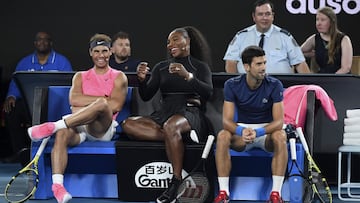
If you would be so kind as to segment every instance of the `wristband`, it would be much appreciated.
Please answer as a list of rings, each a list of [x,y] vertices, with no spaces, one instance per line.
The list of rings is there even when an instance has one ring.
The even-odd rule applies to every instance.
[[[242,132],[244,128],[244,127],[239,125],[239,126],[236,127],[235,133],[238,135],[242,136]]]
[[[265,128],[263,127],[255,129],[256,133],[256,137],[262,136],[266,134]]]
[[[184,79],[188,81],[189,81],[193,79],[194,75],[193,77],[193,73],[189,72],[188,76],[189,77]]]

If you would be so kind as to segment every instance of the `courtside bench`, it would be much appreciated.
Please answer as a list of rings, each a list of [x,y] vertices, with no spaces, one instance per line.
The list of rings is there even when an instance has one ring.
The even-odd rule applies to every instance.
[[[116,198],[129,201],[153,201],[157,195],[165,186],[155,186],[154,190],[147,188],[142,188],[134,185],[138,172],[155,166],[150,163],[157,162],[166,163],[166,156],[163,143],[157,143],[130,141],[112,141],[108,142],[85,142],[75,147],[69,148],[69,162],[65,174],[64,185],[74,197],[109,198]],[[267,200],[271,187],[271,177],[270,164],[272,155],[259,150],[248,152],[231,152],[233,167],[231,178],[231,200]],[[46,121],[52,121],[60,119],[63,114],[69,113],[69,103],[63,98],[68,98],[69,86],[52,86],[35,90],[33,119],[34,124]],[[50,140],[39,162],[40,183],[35,195],[35,199],[45,199],[54,197],[51,191],[51,165],[50,158],[53,142]],[[125,112],[120,113],[122,120],[131,114],[138,115],[151,113],[158,103],[152,100],[146,103],[139,100],[139,96],[133,93],[136,88],[129,87],[129,92],[124,108]],[[207,115],[217,133],[221,127],[221,113],[223,98],[221,88],[215,88],[214,95],[207,105]],[[293,202],[302,202],[301,198],[303,189],[301,183],[298,179],[291,178],[284,183],[282,194],[285,200]],[[312,137],[314,109],[310,109],[306,116],[310,116],[304,135]],[[216,184],[215,164],[209,164],[208,173],[213,174],[211,182]],[[303,166],[303,149],[297,145],[299,166]],[[190,170],[197,159],[190,159],[190,161],[185,160],[185,169]],[[190,146],[194,150],[195,154],[201,151],[202,145]],[[32,154],[36,152],[40,142],[33,143]],[[136,160],[142,160],[142,163],[128,164],[129,159]],[[126,184],[134,186],[135,190],[126,190]],[[142,191],[143,195],[136,195],[130,191]],[[212,155],[208,162],[215,163]],[[213,193],[217,193],[216,187]],[[156,179],[161,180],[161,176]]]
[[[118,198],[122,200],[133,201],[150,201],[155,199],[167,186],[167,182],[172,175],[172,170],[166,156],[164,143],[158,142],[131,141],[120,135],[122,130],[120,125],[117,130],[119,136],[113,141],[105,142],[97,141],[93,142],[87,141],[77,146],[68,148],[68,164],[64,176],[64,185],[73,197],[106,198]],[[69,102],[64,98],[68,98],[70,86],[50,86],[47,88],[36,88],[34,100],[34,116],[33,120],[37,123],[48,121],[55,121],[59,119],[64,115],[70,113]],[[51,162],[51,152],[54,140],[51,139],[45,149],[39,161],[39,168],[40,180],[39,185],[34,197],[36,199],[46,199],[54,197],[51,190],[52,179]],[[125,104],[117,119],[119,123],[126,118],[132,113],[136,115],[140,114],[145,115],[150,113],[157,107],[158,103],[154,101],[144,102],[138,99],[138,94],[136,88],[129,87]],[[204,143],[186,145],[184,172],[191,170],[200,157]],[[154,170],[153,177],[157,173],[161,172],[158,180],[163,182],[158,186],[151,184],[147,186],[137,186],[134,180],[135,175],[150,176],[150,167],[160,167],[161,169]],[[214,177],[214,159],[213,152],[211,152],[208,161],[209,177]],[[41,142],[33,142],[32,147],[32,157],[35,154]],[[215,189],[211,179],[211,190]],[[209,195],[209,200],[213,199],[213,195]],[[154,98],[159,100],[159,93]],[[150,181],[143,177],[142,181]]]
[[[272,180],[271,167],[272,155],[271,153],[267,153],[259,149],[254,149],[247,152],[237,152],[233,150],[230,151],[232,162],[232,168],[230,176],[230,200],[260,200],[267,201],[272,188]],[[297,176],[286,178],[283,185],[281,194],[284,201],[289,201],[292,203],[303,203],[303,180]],[[301,144],[296,145],[297,162],[300,168],[304,169],[304,151]],[[294,166],[290,174],[299,174],[298,170]],[[290,168],[291,164],[290,153],[289,155],[288,168]]]
[[[99,141],[89,142],[87,141],[77,146],[68,148],[68,165],[65,172],[64,185],[74,197],[116,198],[118,197],[116,167],[116,161],[115,142],[122,131],[120,124],[117,128],[117,135],[113,141],[105,142]],[[50,86],[47,88],[39,88],[35,90],[33,121],[40,123],[42,117],[47,114],[46,121],[55,121],[59,119],[64,115],[70,113],[70,107],[68,99],[70,86]],[[51,178],[52,173],[51,168],[51,152],[54,140],[51,138],[39,160],[39,169],[40,181],[35,196],[36,199],[46,199],[54,197],[51,190],[52,179]],[[124,107],[117,117],[119,124],[123,120],[128,117],[130,113],[132,92],[133,88],[129,87]],[[41,142],[32,142],[32,157],[35,154]]]
[[[230,152],[232,163],[232,168],[230,176],[230,200],[243,200],[264,201],[268,200],[272,187],[271,166],[272,154],[267,153],[259,149],[254,149],[247,152],[237,152],[231,149]],[[305,202],[309,198],[304,191],[308,190],[300,177],[294,176],[286,179],[282,188],[282,196],[285,201],[289,201],[292,203],[300,203]],[[222,128],[222,125],[221,119],[222,117],[220,109],[222,107],[223,99],[222,90],[217,89],[207,106],[207,116],[213,125],[216,133]],[[304,129],[304,133],[309,144],[309,147],[312,153],[312,149],[314,126],[315,107],[316,105],[315,92],[311,90],[307,93],[306,123]],[[302,171],[307,166],[304,160],[304,150],[301,144],[297,142],[296,146],[297,162]],[[300,172],[294,166],[290,174],[297,174]],[[288,169],[291,165],[290,149],[289,154]],[[215,185],[215,194],[218,193],[217,185]]]

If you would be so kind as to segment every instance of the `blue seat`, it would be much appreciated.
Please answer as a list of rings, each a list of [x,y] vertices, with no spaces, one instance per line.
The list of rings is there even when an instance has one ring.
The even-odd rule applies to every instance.
[[[238,152],[230,149],[230,153],[232,162],[232,168],[230,177],[230,200],[268,200],[272,187],[272,181],[271,164],[273,153],[269,153],[259,149],[253,149],[245,152]],[[303,180],[296,176],[286,179],[282,188],[281,196],[285,201],[289,201],[293,203],[303,203]],[[301,144],[297,144],[296,148],[297,158],[297,162],[303,171],[304,165],[304,150]],[[299,174],[299,171],[294,167],[291,172],[291,174]],[[290,148],[289,153],[288,168],[290,168],[292,161],[290,155]],[[236,108],[235,110],[234,117],[234,121],[237,121],[238,116]]]
[[[272,159],[272,153],[268,153],[260,149],[253,149],[246,152],[238,152],[230,149],[230,153],[232,161],[232,168],[230,176],[230,200],[260,200],[267,201],[272,188],[271,161]],[[293,203],[301,203],[303,199],[303,180],[296,175],[285,180],[281,193],[282,197],[285,201],[289,201]],[[301,144],[296,144],[297,162],[300,168],[304,169],[304,151]],[[298,174],[299,172],[294,166],[290,174]],[[289,155],[288,168],[291,166],[291,159]]]
[[[65,172],[64,184],[68,191],[75,197],[104,198],[117,198],[118,194],[116,168],[116,162],[115,141],[122,132],[121,124],[117,128],[117,135],[113,141],[106,142],[96,141],[92,142],[88,141],[74,147],[68,148],[69,159],[67,168]],[[47,121],[55,121],[60,119],[64,115],[71,113],[68,97],[70,86],[49,86],[48,90],[47,111],[48,109]],[[52,179],[51,162],[50,158],[54,140],[51,139],[47,145],[39,161],[39,170],[40,180],[37,191],[34,195],[35,199],[45,199],[54,197],[51,190]],[[132,87],[129,87],[125,103],[121,111],[115,119],[120,123],[130,115],[131,111]],[[34,156],[41,142],[34,142],[32,145],[32,156]]]

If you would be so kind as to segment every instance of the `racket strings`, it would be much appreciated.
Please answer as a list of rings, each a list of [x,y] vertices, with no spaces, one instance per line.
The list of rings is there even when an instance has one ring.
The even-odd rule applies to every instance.
[[[308,171],[307,175],[302,171],[298,164],[295,160],[293,160],[291,165],[287,172],[287,177],[291,177],[296,176],[302,177],[305,182],[303,182],[307,185],[304,185],[305,192],[303,197],[304,201],[306,199],[310,201],[308,202],[313,202],[314,198],[320,200],[320,202],[325,203],[332,202],[332,196],[330,188],[328,185],[326,180],[322,175],[319,169],[316,168],[317,166],[310,162],[308,166]],[[296,170],[298,171],[294,171],[294,168],[298,169]]]
[[[292,161],[292,163],[290,169],[288,169],[287,173],[287,177],[299,176],[303,178],[303,179],[307,179],[305,175],[301,169],[296,161]],[[294,164],[296,168],[298,173],[293,173],[293,172]]]
[[[322,174],[316,171],[312,171],[311,174],[311,180],[313,184],[313,187],[314,191],[322,203],[323,202],[332,202],[332,196],[330,188],[326,180],[322,175]]]
[[[35,171],[33,170],[28,170],[19,174],[13,178],[11,182],[7,185],[5,194],[6,198],[9,202],[21,202],[29,198],[32,194],[34,190],[37,186],[38,181],[38,177]]]
[[[210,185],[208,179],[205,174],[201,173],[195,173],[183,181],[179,188],[180,194],[179,192],[178,202],[181,203],[194,203],[205,202],[208,196],[208,194],[210,190]]]
[[[303,184],[304,191],[302,199],[305,201],[303,202],[312,202],[314,198],[314,194],[311,181],[309,178],[299,166],[297,162],[294,160],[292,160],[292,163],[290,167],[287,171],[287,178],[294,177],[301,177],[304,182],[303,181],[304,185]],[[297,170],[298,171],[293,170],[294,168],[295,166]]]

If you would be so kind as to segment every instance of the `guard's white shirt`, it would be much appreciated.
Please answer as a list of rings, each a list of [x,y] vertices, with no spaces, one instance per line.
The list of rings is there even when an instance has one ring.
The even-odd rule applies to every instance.
[[[300,47],[295,40],[291,34],[286,31],[275,25],[272,25],[268,31],[269,32],[264,33],[265,35],[263,48],[265,52],[267,61],[266,66],[266,73],[293,73],[292,65],[295,65],[305,61],[303,54]],[[243,30],[238,32],[228,46],[226,53],[223,59],[226,60],[233,60],[238,61],[237,68],[239,73],[245,73],[245,72],[241,58],[241,54],[245,48],[251,45],[258,45],[261,38],[261,33],[256,30],[256,26],[254,25]]]

